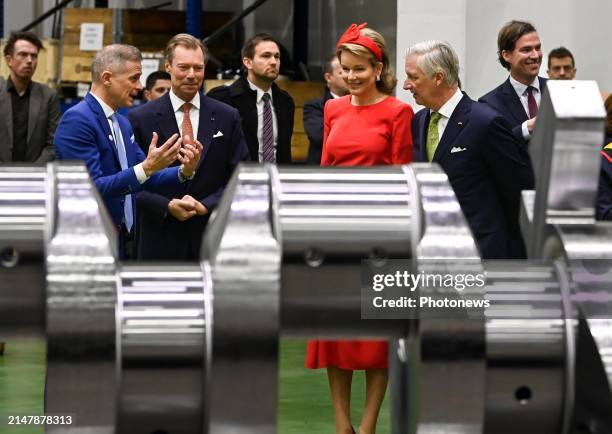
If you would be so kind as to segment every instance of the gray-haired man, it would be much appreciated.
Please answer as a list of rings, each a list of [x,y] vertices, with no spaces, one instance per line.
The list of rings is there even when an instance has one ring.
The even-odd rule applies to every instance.
[[[406,80],[403,88],[411,91],[417,103],[426,107],[415,115],[412,122],[415,161],[430,161],[438,163],[446,173],[477,242],[483,259],[521,258],[526,255],[518,224],[519,197],[522,189],[533,188],[533,177],[528,156],[511,133],[510,126],[499,114],[486,105],[472,100],[459,89],[459,60],[451,45],[443,41],[424,41],[413,46],[408,50],[405,61]]]

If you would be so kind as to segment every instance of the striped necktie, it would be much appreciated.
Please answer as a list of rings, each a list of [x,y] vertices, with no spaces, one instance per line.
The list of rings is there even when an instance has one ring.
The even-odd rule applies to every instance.
[[[276,161],[274,145],[273,126],[273,120],[270,101],[270,96],[268,93],[264,93],[262,98],[264,102],[263,113],[262,146],[263,162],[275,163]]]

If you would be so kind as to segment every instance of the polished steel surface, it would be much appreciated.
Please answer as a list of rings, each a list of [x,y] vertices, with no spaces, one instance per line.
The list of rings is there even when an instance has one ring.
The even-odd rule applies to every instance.
[[[528,434],[561,434],[565,405],[567,369],[571,369],[566,360],[567,351],[566,324],[573,322],[565,314],[558,275],[550,264],[541,261],[487,261],[484,265],[486,272],[486,298],[492,303],[486,310],[487,369],[486,384],[486,413],[484,434],[512,434],[518,432]]]
[[[535,128],[529,147],[536,180],[536,193],[533,223],[527,243],[528,252],[532,258],[540,257],[545,238],[544,227],[548,224],[594,224],[594,208],[600,164],[599,151],[604,139],[605,112],[596,82],[572,80],[571,81],[551,80],[542,98]]]
[[[395,381],[392,407],[393,429],[396,433],[440,434],[444,433],[481,434],[483,429],[485,406],[484,400],[486,367],[484,310],[480,307],[463,312],[449,311],[434,313],[432,309],[420,308],[418,322],[409,328],[403,351],[400,344],[391,346],[390,374],[393,383],[395,377],[404,380],[400,385]],[[411,193],[412,219],[413,273],[479,274],[483,271],[476,245],[447,177],[437,165],[415,163],[404,167]],[[460,292],[454,288],[420,287],[418,295],[440,298],[483,300],[484,288],[473,287]]]
[[[283,236],[283,251],[284,255],[299,254],[312,250],[323,256],[338,254],[346,258],[352,254],[359,256],[376,248],[388,255],[408,255],[410,243],[410,197],[404,174],[400,167],[328,167],[323,169],[310,167],[282,167],[278,174],[279,221]]]
[[[17,335],[43,335],[44,329],[46,302],[45,295],[44,234],[47,210],[46,171],[45,167],[16,166],[0,166],[0,340]]]
[[[278,221],[283,243],[281,333],[285,336],[332,339],[339,338],[387,338],[401,330],[401,324],[391,320],[362,320],[361,279],[362,259],[411,258],[411,225],[410,193],[402,167],[348,167],[304,168],[284,167],[279,169],[275,179]]]
[[[121,344],[117,362],[121,368],[121,378],[118,410],[117,433],[144,434],[155,432],[165,432],[181,434],[202,433],[202,427],[204,351],[206,347],[207,329],[205,305],[211,301],[205,299],[204,282],[200,266],[176,265],[160,263],[124,265],[119,272],[117,316],[121,326],[118,330]]]
[[[46,412],[56,414],[74,414],[78,425],[61,429],[67,432],[86,430],[114,433],[118,385],[116,357],[116,277],[117,261],[115,235],[110,229],[112,225],[84,165],[76,163],[55,163],[49,166],[49,190],[52,194],[46,254],[47,280],[47,320],[48,360],[46,398]]]
[[[600,424],[612,431],[612,417],[609,416],[612,410],[612,335],[612,241],[612,225],[608,223],[599,223],[595,225],[554,225],[555,232],[546,242],[543,254],[550,259],[562,259],[570,281],[570,298],[584,325],[582,338],[577,340],[578,344],[576,350],[578,354],[584,355],[582,359],[578,359],[577,370],[577,382],[599,377],[592,382],[603,387],[601,401],[607,405],[603,408],[595,407],[580,410],[585,413],[593,412],[595,414],[587,417],[599,420]],[[588,372],[583,371],[584,364],[579,363],[590,353],[596,353],[595,359],[601,361],[597,369],[590,365],[585,368]],[[577,400],[584,407],[585,398],[580,394],[583,389],[577,389]]]
[[[278,352],[280,293],[281,242],[273,226],[272,205],[272,181],[275,169],[270,165],[242,165],[237,169],[208,225],[204,238],[202,254],[203,269],[209,265],[214,291],[212,324],[213,328],[212,351],[206,362],[211,368],[207,373],[205,397],[205,433],[215,434],[236,433],[272,434],[276,432],[278,380]]]

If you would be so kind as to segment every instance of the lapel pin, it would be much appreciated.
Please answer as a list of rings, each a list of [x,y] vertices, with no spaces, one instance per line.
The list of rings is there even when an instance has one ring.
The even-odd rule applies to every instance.
[[[110,141],[114,141],[113,138],[113,137],[110,133],[109,136],[108,135]]]
[[[463,124],[460,120],[457,124],[458,126],[462,126]]]

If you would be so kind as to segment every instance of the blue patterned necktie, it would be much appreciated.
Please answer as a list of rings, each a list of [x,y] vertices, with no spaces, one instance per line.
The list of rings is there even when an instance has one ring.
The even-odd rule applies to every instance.
[[[262,98],[264,102],[263,113],[263,124],[262,135],[263,147],[262,145],[263,162],[276,163],[276,158],[274,152],[273,120],[270,102],[270,96],[268,93],[264,93]]]
[[[122,137],[116,113],[113,113],[110,117],[112,123],[116,146],[120,164],[122,170],[126,170],[129,166],[128,165],[125,146]],[[129,233],[133,225],[133,212],[131,195],[129,194],[125,196],[124,207],[124,223]]]

